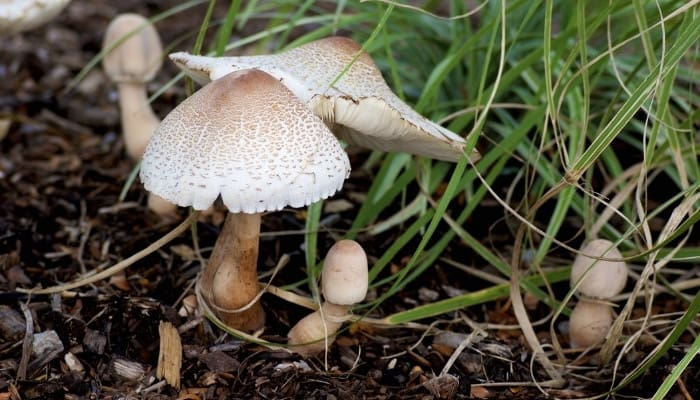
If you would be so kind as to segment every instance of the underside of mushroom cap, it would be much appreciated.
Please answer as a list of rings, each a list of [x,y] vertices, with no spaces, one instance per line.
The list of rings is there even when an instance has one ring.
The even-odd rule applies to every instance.
[[[449,161],[458,161],[464,153],[464,138],[423,117],[402,101],[391,91],[370,56],[353,40],[341,37],[329,37],[274,55],[211,58],[180,53],[171,54],[171,59],[182,69],[200,83],[216,79],[231,71],[254,68],[267,72],[277,78],[301,99],[339,135],[348,142],[383,151],[403,151]],[[474,162],[481,157],[475,149],[469,156]]]
[[[143,158],[140,175],[147,190],[181,206],[191,206],[197,210],[207,209],[220,194],[225,205],[233,212],[253,213],[278,210],[287,206],[300,207],[331,195],[340,189],[350,170],[348,157],[326,125],[288,90],[273,77],[261,71],[247,70],[232,73],[202,88],[178,106],[163,120],[150,141]]]

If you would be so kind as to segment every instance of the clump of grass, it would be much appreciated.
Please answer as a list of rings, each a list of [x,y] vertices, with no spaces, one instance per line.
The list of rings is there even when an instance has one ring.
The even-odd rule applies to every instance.
[[[471,10],[465,1],[429,1],[411,7],[394,1],[339,2],[297,1],[232,2],[224,20],[205,21],[219,30],[213,43],[205,43],[203,28],[197,44],[217,55],[253,44],[271,52],[337,33],[353,36],[371,54],[396,92],[425,115],[466,136],[476,131],[484,158],[472,166],[464,159],[455,165],[397,154],[371,154],[362,166],[373,179],[344,237],[383,235],[393,239],[380,246],[370,270],[371,283],[378,296],[364,310],[381,309],[382,302],[397,295],[419,279],[429,277],[437,264],[464,266],[452,271],[466,281],[477,278],[490,283],[477,292],[442,299],[381,318],[381,323],[398,326],[509,297],[524,336],[536,359],[553,378],[547,384],[559,386],[568,378],[565,366],[577,360],[556,341],[559,322],[565,321],[573,293],[554,289],[557,283],[568,279],[568,269],[580,243],[599,237],[614,241],[633,265],[635,282],[618,301],[617,319],[606,343],[599,350],[602,363],[610,363],[616,372],[624,356],[644,335],[660,343],[634,370],[612,376],[609,391],[617,391],[640,376],[673,346],[690,346],[688,354],[659,389],[656,397],[661,399],[698,350],[698,341],[691,345],[678,342],[682,333],[693,329],[700,306],[697,282],[688,282],[688,271],[700,262],[700,246],[692,228],[700,217],[700,143],[699,130],[700,40],[699,1],[633,2],[495,1],[481,3]],[[323,207],[316,203],[307,214],[306,252],[307,282],[314,297],[319,296],[315,283],[319,270],[318,239]],[[501,211],[492,221],[493,227],[507,225],[508,238],[492,242],[490,237],[476,236],[470,223],[488,202],[498,204]],[[552,310],[548,320],[553,343],[541,343],[522,299],[532,295]],[[661,293],[678,299],[687,307],[665,319],[651,312]],[[253,18],[267,21],[266,29],[243,39],[235,33]],[[471,269],[463,265],[450,248],[465,245],[474,252]],[[631,319],[634,307],[646,310],[642,318]],[[393,272],[389,267],[402,257],[406,260]]]

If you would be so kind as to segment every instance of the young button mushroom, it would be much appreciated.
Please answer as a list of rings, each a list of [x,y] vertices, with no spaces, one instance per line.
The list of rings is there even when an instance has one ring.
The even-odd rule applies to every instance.
[[[333,342],[335,334],[342,324],[348,318],[351,306],[364,300],[368,287],[368,266],[366,254],[360,245],[352,240],[341,240],[333,245],[329,251],[324,262],[322,273],[322,292],[325,300],[320,309],[308,315],[299,321],[288,333],[288,342],[292,350],[306,357],[314,355],[327,349],[326,345]]]
[[[103,49],[110,49],[102,60],[103,68],[108,76],[118,87],[122,130],[127,154],[134,160],[140,160],[148,142],[160,121],[153,111],[148,101],[146,83],[152,80],[162,66],[162,45],[157,31],[147,19],[137,14],[121,14],[114,19],[107,28],[103,43]],[[148,208],[159,215],[173,215],[176,211],[176,206],[156,195],[152,194],[148,198]]]
[[[255,299],[258,294],[257,263],[261,212],[279,210],[287,206],[300,207],[330,196],[340,189],[350,170],[348,157],[325,124],[275,78],[262,71],[247,70],[232,73],[203,87],[179,105],[162,121],[148,145],[143,158],[140,175],[146,189],[182,206],[191,206],[197,210],[207,209],[221,195],[223,202],[230,211],[199,282],[199,287],[205,301],[227,326],[245,331],[255,331],[264,325],[264,311]]]
[[[610,306],[606,304],[594,301],[582,299],[575,306],[571,314],[569,324],[569,339],[571,348],[586,348],[603,342],[613,322],[612,310]]]
[[[24,31],[32,29],[43,24],[60,13],[70,0],[0,0],[0,37],[4,37]]]
[[[570,344],[572,348],[589,347],[603,341],[612,324],[612,310],[610,306],[601,302],[592,301],[591,299],[609,299],[622,292],[626,284],[627,278],[627,267],[620,253],[612,242],[604,239],[596,239],[583,246],[573,263],[570,280],[571,286],[575,287],[581,299],[574,309],[570,317],[569,328]]]
[[[420,115],[395,95],[386,83],[370,56],[361,50],[361,45],[345,37],[331,37],[312,42],[278,54],[241,57],[215,57],[195,56],[183,52],[171,54],[171,59],[182,69],[201,84],[237,70],[254,68],[267,72],[278,79],[311,108],[314,113],[325,121],[334,132],[349,143],[383,151],[401,151],[448,161],[457,161],[463,156],[465,140],[460,136]],[[474,150],[469,156],[474,162],[480,158],[478,151]]]
[[[139,160],[142,156],[148,141],[160,122],[159,118],[155,115],[148,101],[146,84],[153,79],[162,66],[162,45],[158,33],[150,22],[145,18],[137,14],[120,14],[108,26],[103,42],[103,50],[109,50],[102,60],[103,67],[108,77],[118,86],[122,128],[127,152],[132,159]]]
[[[604,239],[596,239],[585,245],[577,255],[572,266],[570,283],[572,287],[577,287],[578,292],[584,296],[599,299],[609,299],[622,292],[626,284],[628,271],[621,254],[615,247],[614,243]]]

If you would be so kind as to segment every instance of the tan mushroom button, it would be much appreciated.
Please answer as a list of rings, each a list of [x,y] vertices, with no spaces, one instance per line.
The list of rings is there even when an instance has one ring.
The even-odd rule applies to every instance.
[[[162,46],[160,38],[154,27],[147,19],[140,15],[131,13],[121,14],[111,21],[105,33],[103,41],[103,51],[107,52],[102,61],[103,68],[112,81],[118,83],[146,83],[153,79],[162,66]]]
[[[622,256],[613,243],[604,239],[596,239],[583,246],[574,261],[571,272],[571,286],[576,285],[578,281],[582,279],[577,288],[578,292],[586,297],[605,299],[611,298],[622,292],[626,284],[628,273],[626,263],[622,260]]]

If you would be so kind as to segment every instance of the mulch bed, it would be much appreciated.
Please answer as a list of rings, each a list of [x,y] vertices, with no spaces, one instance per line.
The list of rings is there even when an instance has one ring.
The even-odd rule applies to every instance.
[[[329,399],[386,398],[541,398],[539,389],[521,385],[498,387],[470,386],[487,382],[525,382],[548,379],[538,368],[531,372],[531,356],[517,331],[496,331],[474,340],[454,363],[449,376],[437,378],[455,348],[418,329],[382,329],[359,323],[346,328],[327,355],[307,359],[237,340],[197,317],[177,315],[182,297],[192,292],[192,284],[200,268],[192,236],[185,234],[108,281],[78,289],[72,295],[27,297],[13,291],[17,288],[46,287],[76,279],[82,273],[110,266],[148,245],[173,228],[180,220],[162,220],[145,208],[146,193],[138,182],[129,188],[124,202],[117,201],[134,164],[126,158],[120,136],[115,91],[98,67],[70,91],[67,84],[100,49],[103,32],[112,16],[127,11],[151,15],[179,2],[115,2],[75,1],[51,24],[0,42],[0,116],[13,119],[6,135],[0,141],[0,399],[124,399],[325,398]],[[303,211],[292,210],[264,217],[263,232],[289,232],[293,234],[265,236],[261,243],[261,267],[270,269],[284,253],[292,257],[289,264],[276,279],[276,285],[298,281],[303,259]],[[469,283],[459,283],[465,277],[442,265],[436,265],[435,271],[382,305],[375,313],[382,316],[430,300],[431,294],[445,297],[445,286],[469,289]],[[183,343],[182,390],[177,390],[155,379],[161,321],[170,321],[178,328]],[[308,311],[267,294],[262,300],[269,319],[263,338],[284,343],[287,330]],[[462,334],[472,332],[462,315],[479,322],[516,323],[506,301],[448,316],[454,320],[439,327]],[[204,10],[203,6],[157,24],[165,43],[181,38],[182,32],[196,32]],[[197,223],[198,244],[207,257],[226,212],[220,207]],[[332,214],[319,238],[319,249],[327,249],[352,220],[352,209]],[[642,395],[654,389],[682,354],[676,350],[628,393]],[[357,207],[372,175],[357,168],[339,197]],[[602,385],[573,380],[569,389],[549,392],[554,396],[569,397],[604,391],[610,370],[601,371]],[[184,97],[183,85],[175,85],[156,101],[154,108],[161,118]],[[360,236],[359,241],[376,257],[397,235],[389,232],[376,237]],[[156,89],[176,73],[175,66],[167,64],[152,86]],[[28,327],[40,335],[31,358],[26,356]],[[689,367],[686,382],[700,381],[697,365]],[[356,151],[352,154],[353,166],[360,166],[367,153]],[[451,251],[470,257],[463,246],[455,244]],[[548,309],[533,310],[533,318],[547,314]],[[485,222],[484,235],[498,236]],[[497,204],[485,205],[498,219]],[[690,388],[692,395],[700,397],[700,388]],[[507,226],[501,232],[507,241]]]

